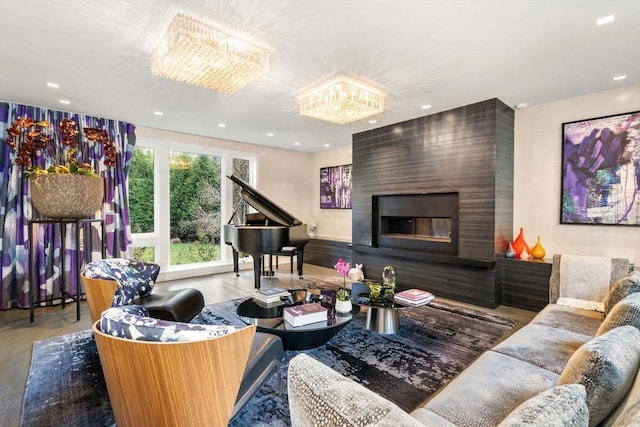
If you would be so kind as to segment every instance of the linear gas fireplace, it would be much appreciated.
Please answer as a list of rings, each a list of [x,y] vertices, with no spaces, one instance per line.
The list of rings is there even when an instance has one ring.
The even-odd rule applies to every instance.
[[[373,246],[445,254],[458,254],[459,193],[433,193],[429,194],[395,195],[373,196],[372,211],[373,215],[372,222],[374,227],[373,240]]]

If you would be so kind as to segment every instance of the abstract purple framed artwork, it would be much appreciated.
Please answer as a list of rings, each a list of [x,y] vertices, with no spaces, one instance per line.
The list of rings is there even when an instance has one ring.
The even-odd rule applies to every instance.
[[[352,165],[346,165],[330,167],[324,167],[320,169],[320,209],[351,209],[352,195]]]
[[[631,225],[640,226],[640,111],[573,122],[563,123],[562,189],[561,200],[561,224]]]

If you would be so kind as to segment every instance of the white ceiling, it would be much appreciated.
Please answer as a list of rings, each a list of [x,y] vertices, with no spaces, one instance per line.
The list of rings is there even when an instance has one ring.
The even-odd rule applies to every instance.
[[[533,106],[564,98],[640,83],[640,0],[506,0],[502,1],[368,0],[265,0],[261,1],[183,0],[0,0],[0,99],[123,120],[137,125],[311,152],[349,145],[354,133],[496,97],[511,106],[522,103]],[[150,53],[177,11],[255,38],[271,48],[271,72],[230,96],[150,75]],[[378,85],[387,95],[385,112],[377,117],[377,125],[364,120],[343,126],[299,116],[296,97],[303,88],[338,75],[359,77]],[[614,13],[615,22],[599,27],[597,19]],[[59,89],[47,88],[46,82],[58,82]],[[614,81],[616,75],[627,75],[626,80]],[[60,98],[70,101],[69,105],[59,104]]]

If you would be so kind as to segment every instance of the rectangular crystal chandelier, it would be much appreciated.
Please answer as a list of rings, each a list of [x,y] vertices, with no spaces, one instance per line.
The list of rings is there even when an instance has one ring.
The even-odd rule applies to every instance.
[[[152,54],[152,74],[224,93],[232,94],[269,70],[269,49],[257,43],[182,14],[178,14],[171,23],[165,34]]]
[[[341,77],[305,92],[299,98],[301,115],[315,118],[339,124],[345,124],[384,112],[384,94],[375,88],[365,83],[349,78]]]

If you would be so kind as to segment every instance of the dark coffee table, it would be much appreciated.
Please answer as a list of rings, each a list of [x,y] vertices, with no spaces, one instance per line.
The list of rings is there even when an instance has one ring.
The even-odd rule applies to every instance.
[[[348,323],[352,320],[352,316],[358,313],[361,308],[354,306],[352,312],[347,314],[336,314],[334,310],[329,310],[328,321],[315,323],[297,327],[293,327],[283,319],[283,309],[288,305],[281,305],[273,307],[266,307],[257,303],[251,298],[238,305],[237,313],[243,322],[257,326],[258,331],[273,334],[281,337],[285,350],[303,350],[317,347],[324,344],[334,336]],[[303,302],[307,303],[320,303],[318,302]]]

